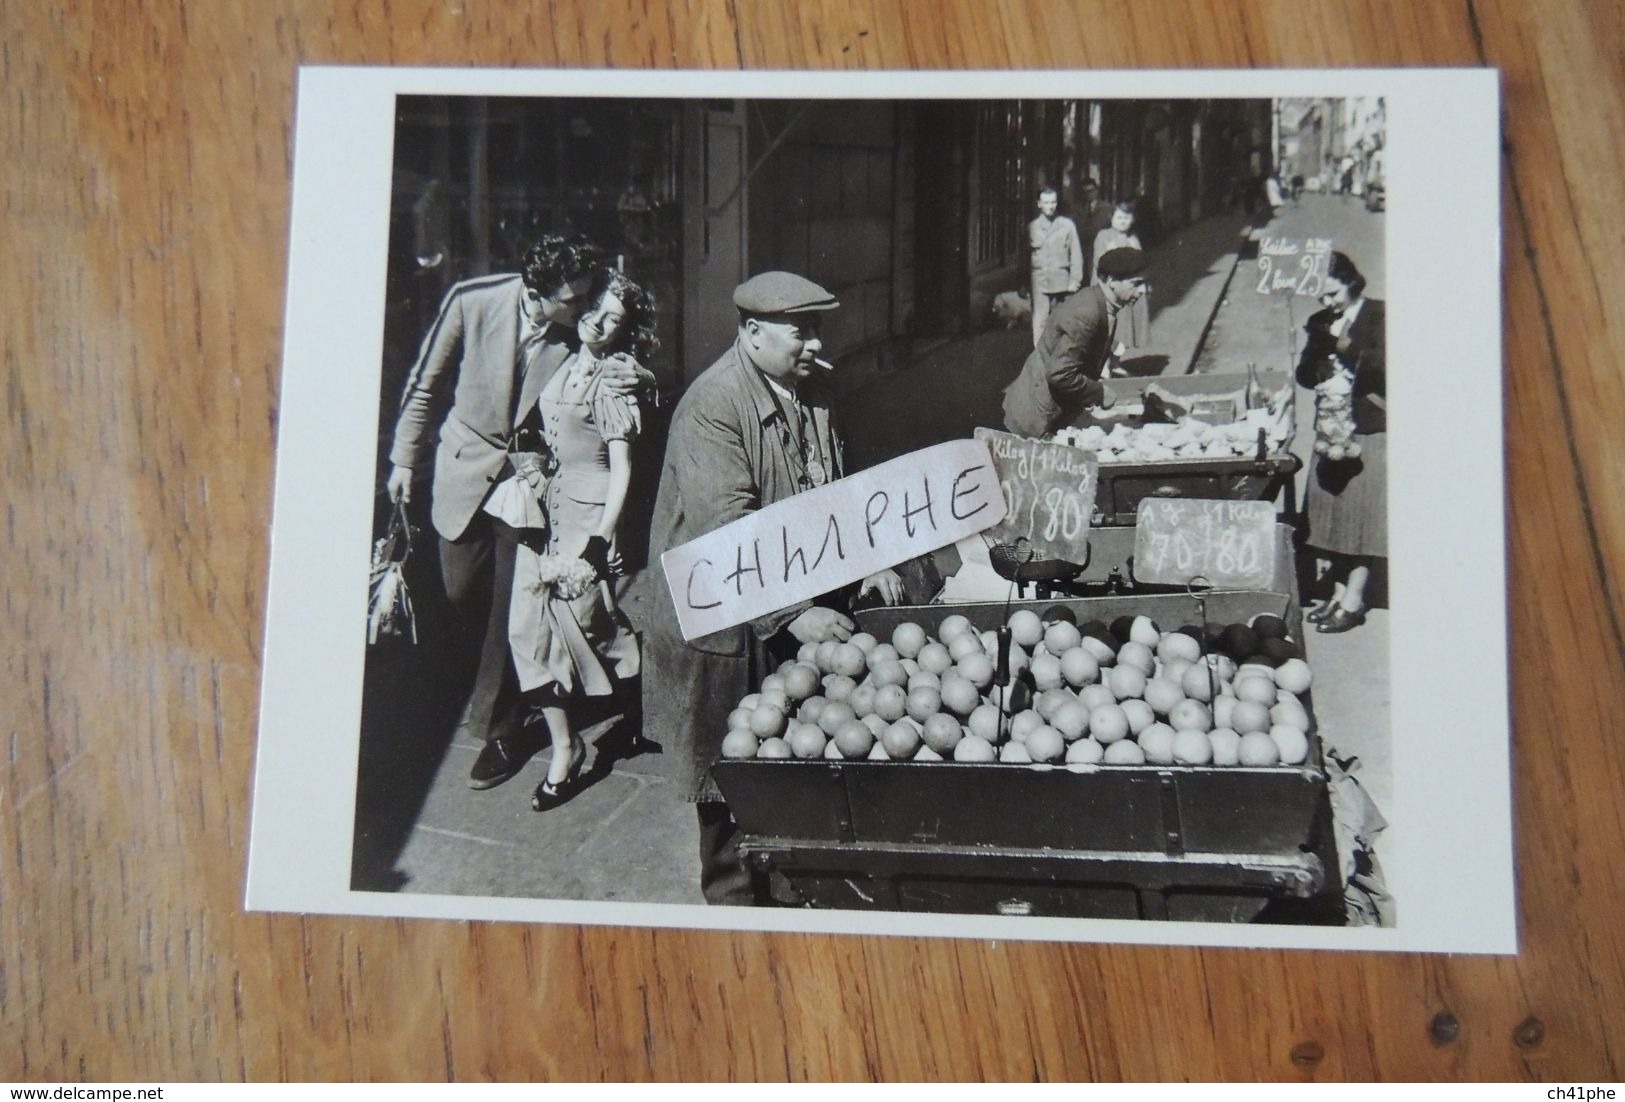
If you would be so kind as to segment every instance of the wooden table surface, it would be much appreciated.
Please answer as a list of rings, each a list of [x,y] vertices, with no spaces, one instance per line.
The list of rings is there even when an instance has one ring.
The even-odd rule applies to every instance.
[[[1412,1079],[1618,1080],[1625,1076],[1625,576],[1625,172],[1625,16],[1617,2],[1425,2],[889,3],[876,0],[560,3],[272,2],[49,4],[1,0],[0,105],[3,400],[4,757],[0,762],[0,1080],[691,1078]],[[1493,65],[1504,71],[1506,316],[1515,798],[1522,952],[1514,958],[1136,948],[263,916],[242,911],[283,310],[295,65],[305,62],[745,68]]]

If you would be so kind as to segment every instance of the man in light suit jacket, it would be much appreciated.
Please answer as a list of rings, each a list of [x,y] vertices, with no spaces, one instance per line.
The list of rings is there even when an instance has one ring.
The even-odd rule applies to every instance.
[[[515,776],[536,744],[526,736],[506,627],[519,533],[480,508],[507,470],[508,445],[520,428],[532,423],[537,398],[550,378],[579,348],[575,325],[587,302],[588,290],[603,261],[601,252],[581,238],[546,237],[527,251],[521,274],[498,274],[461,282],[448,291],[407,381],[392,445],[387,489],[392,501],[405,502],[432,455],[431,518],[439,537],[443,582],[465,643],[480,639],[479,665],[461,726],[486,743],[470,774],[470,787],[487,789]],[[647,372],[614,362],[606,367],[606,385],[628,392],[653,379]]]
[[[1035,346],[1039,342],[1051,310],[1079,290],[1085,279],[1085,263],[1082,246],[1075,224],[1070,218],[1058,215],[1058,193],[1053,187],[1046,187],[1040,193],[1038,200],[1039,215],[1028,224],[1031,257],[1033,338]]]

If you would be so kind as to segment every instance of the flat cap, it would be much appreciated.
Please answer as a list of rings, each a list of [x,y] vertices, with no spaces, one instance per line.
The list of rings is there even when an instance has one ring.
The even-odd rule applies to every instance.
[[[1127,279],[1141,274],[1149,263],[1143,250],[1130,247],[1118,247],[1110,250],[1100,257],[1097,264],[1097,269],[1101,278],[1118,279]]]
[[[789,272],[769,271],[754,276],[736,288],[733,298],[736,308],[750,315],[791,315],[835,310],[840,304],[828,290],[809,280]]]

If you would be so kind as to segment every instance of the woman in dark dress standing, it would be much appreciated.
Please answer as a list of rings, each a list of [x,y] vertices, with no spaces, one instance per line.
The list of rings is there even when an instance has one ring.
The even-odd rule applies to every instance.
[[[1366,590],[1375,560],[1387,558],[1385,304],[1364,296],[1366,280],[1345,253],[1332,252],[1320,302],[1324,308],[1308,319],[1306,342],[1296,379],[1317,392],[1316,450],[1307,497],[1308,540],[1326,566],[1325,578],[1332,586],[1331,597],[1317,604],[1306,616],[1323,633],[1344,632],[1364,622],[1367,610]]]

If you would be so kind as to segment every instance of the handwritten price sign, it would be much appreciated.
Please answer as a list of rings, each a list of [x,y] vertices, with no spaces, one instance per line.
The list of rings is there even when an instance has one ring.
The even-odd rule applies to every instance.
[[[1288,238],[1276,238],[1265,236],[1259,243],[1258,269],[1260,274],[1255,291],[1266,295],[1284,291],[1311,298],[1318,298],[1322,291],[1332,249],[1332,239],[1310,238],[1301,241]]]
[[[1276,584],[1275,509],[1270,502],[1193,499],[1144,499],[1139,504],[1135,537],[1134,577],[1141,583],[1183,584],[1200,575],[1217,587],[1270,589]]]
[[[1082,562],[1086,556],[1089,525],[1095,502],[1099,464],[1093,452],[978,427],[973,435],[988,445],[1006,504],[1005,520],[989,530],[992,538],[1011,545],[1023,539],[1034,548],[1034,558]]]

